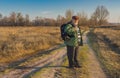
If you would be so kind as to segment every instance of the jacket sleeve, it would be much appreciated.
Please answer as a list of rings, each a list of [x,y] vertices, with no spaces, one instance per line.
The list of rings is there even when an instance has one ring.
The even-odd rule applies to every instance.
[[[73,27],[71,27],[73,26],[69,24],[65,27],[65,31],[68,35],[73,36],[75,35],[75,31]]]

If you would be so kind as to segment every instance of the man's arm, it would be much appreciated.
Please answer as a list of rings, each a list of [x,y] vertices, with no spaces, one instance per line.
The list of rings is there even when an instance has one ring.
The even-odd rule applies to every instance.
[[[71,26],[73,25],[68,24],[65,28],[65,32],[69,35],[71,36],[75,36],[75,31],[73,27]]]

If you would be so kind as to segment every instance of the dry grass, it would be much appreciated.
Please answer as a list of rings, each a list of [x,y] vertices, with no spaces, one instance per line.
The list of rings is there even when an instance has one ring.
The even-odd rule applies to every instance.
[[[110,78],[119,78],[120,76],[120,39],[119,35],[120,37],[120,32],[119,30],[115,30],[110,28],[102,29],[104,28],[99,28],[95,29],[95,31],[88,34],[91,44],[92,48],[95,50],[97,55],[103,66],[103,67]]]
[[[113,42],[111,43],[114,43],[118,45],[119,47],[120,45],[120,30],[115,30],[111,28],[112,29],[98,29],[94,31],[97,33],[103,33],[101,34],[105,36],[111,41]]]
[[[60,32],[59,27],[0,27],[0,64],[4,64],[12,62],[30,55],[36,53],[36,52],[45,50],[56,45],[61,44],[60,36]]]

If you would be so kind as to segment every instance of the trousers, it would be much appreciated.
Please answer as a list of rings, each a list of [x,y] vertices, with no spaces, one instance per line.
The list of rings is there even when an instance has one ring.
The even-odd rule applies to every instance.
[[[78,57],[79,47],[79,46],[74,47],[76,46],[68,46],[67,44],[67,55],[70,68],[72,66],[79,66],[78,60],[77,55]]]

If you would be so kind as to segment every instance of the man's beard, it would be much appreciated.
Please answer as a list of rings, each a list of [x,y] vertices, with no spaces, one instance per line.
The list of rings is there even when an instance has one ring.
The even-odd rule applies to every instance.
[[[73,23],[73,25],[75,28],[78,24]]]

